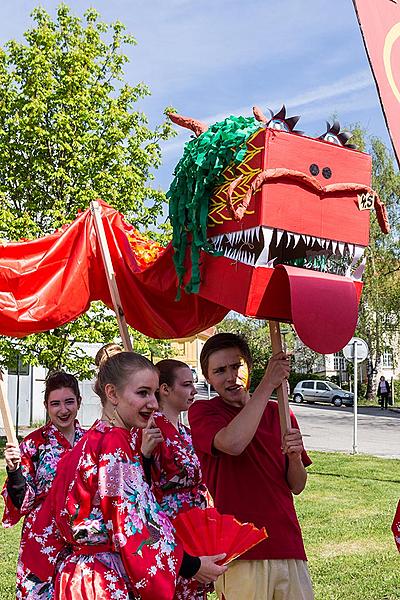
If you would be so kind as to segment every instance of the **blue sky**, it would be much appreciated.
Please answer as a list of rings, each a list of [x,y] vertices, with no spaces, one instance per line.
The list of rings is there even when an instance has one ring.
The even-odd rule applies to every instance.
[[[265,109],[279,109],[284,102],[290,115],[301,114],[298,128],[316,137],[325,131],[325,121],[335,113],[343,125],[358,122],[372,134],[380,137],[390,145],[379,103],[351,0],[146,0],[98,0],[92,3],[76,0],[66,2],[75,14],[80,15],[90,6],[94,6],[106,22],[121,20],[138,40],[138,46],[126,48],[130,60],[125,69],[127,81],[132,85],[142,80],[150,86],[153,95],[141,104],[153,125],[161,121],[164,107],[172,104],[180,113],[211,123],[228,115],[249,115],[254,103]],[[23,33],[31,25],[30,12],[39,3],[31,0],[2,0],[0,4],[0,45],[12,38],[21,39]],[[171,182],[173,169],[181,155],[184,142],[189,138],[189,132],[181,131],[179,136],[163,145],[163,165],[156,174],[156,184],[166,190]],[[43,0],[40,4],[53,15],[59,1]]]

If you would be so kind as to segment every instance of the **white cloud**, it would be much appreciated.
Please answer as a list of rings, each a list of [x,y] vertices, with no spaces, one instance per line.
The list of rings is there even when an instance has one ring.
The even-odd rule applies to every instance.
[[[332,113],[344,114],[376,107],[376,98],[373,93],[374,86],[371,74],[368,70],[363,70],[333,81],[328,85],[321,85],[313,89],[306,90],[289,98],[286,103],[290,114],[300,111],[303,123],[313,122],[321,118],[329,119]],[[201,119],[208,124],[214,123],[232,115],[240,115],[247,116],[252,114],[252,107],[247,107],[240,106],[227,111],[211,115]],[[190,132],[183,130],[179,130],[178,137],[163,145],[163,152],[168,154],[181,153],[184,143],[190,138]],[[263,108],[268,107],[279,108],[279,100],[268,98],[255,103]],[[366,94],[367,89],[372,93]]]

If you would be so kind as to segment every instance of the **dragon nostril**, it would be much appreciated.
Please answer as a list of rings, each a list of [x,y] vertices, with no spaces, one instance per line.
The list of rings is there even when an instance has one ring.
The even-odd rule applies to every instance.
[[[313,176],[317,176],[319,173],[319,168],[317,164],[313,163],[314,164],[311,164],[309,168],[310,172]]]
[[[325,179],[327,179],[331,178],[332,174],[332,172],[330,168],[328,167],[324,167],[322,170],[322,174]]]

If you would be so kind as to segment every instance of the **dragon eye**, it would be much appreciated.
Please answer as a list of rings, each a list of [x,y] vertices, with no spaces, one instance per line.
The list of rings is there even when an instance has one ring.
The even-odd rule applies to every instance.
[[[332,176],[332,172],[330,168],[328,167],[324,167],[322,170],[322,174],[325,179],[328,179]]]
[[[314,163],[310,165],[309,169],[310,173],[314,176],[317,176],[319,173],[319,168],[317,164]]]
[[[276,130],[284,131],[289,132],[290,130],[289,126],[285,123],[285,121],[278,119],[271,119],[271,120],[268,125],[269,128]]]

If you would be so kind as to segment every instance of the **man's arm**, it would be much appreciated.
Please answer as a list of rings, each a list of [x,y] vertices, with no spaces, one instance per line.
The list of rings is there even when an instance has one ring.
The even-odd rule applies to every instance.
[[[283,353],[279,353],[270,360],[264,375],[260,383],[254,392],[251,398],[249,398],[240,412],[229,424],[218,431],[214,438],[213,445],[215,449],[230,455],[240,455],[251,441],[257,429],[272,391],[281,384],[283,380],[289,376],[290,368],[288,357]]]
[[[302,461],[302,454],[304,450],[301,433],[298,429],[290,428],[283,437],[282,451],[287,455],[288,463],[286,477],[289,487],[293,494],[298,495],[304,490],[307,478],[307,473]]]

